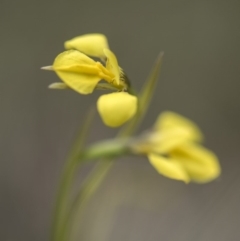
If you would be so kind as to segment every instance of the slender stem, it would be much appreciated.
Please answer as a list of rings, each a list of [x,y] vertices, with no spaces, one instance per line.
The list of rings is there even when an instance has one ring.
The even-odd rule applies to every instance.
[[[96,167],[84,183],[73,204],[68,211],[65,217],[61,226],[61,230],[59,230],[59,241],[63,241],[72,240],[68,238],[71,234],[71,233],[75,234],[75,230],[74,226],[79,222],[74,221],[73,223],[72,220],[76,220],[83,208],[87,201],[98,187],[112,165],[113,162],[111,160],[112,158],[124,155],[129,153],[128,146],[129,139],[123,138],[125,139],[114,139],[108,140],[95,144],[84,150],[80,153],[78,158],[78,162],[82,163],[86,161],[92,160],[96,160],[98,158],[105,158],[105,161],[100,161]],[[71,228],[70,223],[72,226]]]
[[[114,163],[112,159],[113,157],[117,157],[127,153],[129,155],[129,151],[127,145],[132,139],[124,137],[130,135],[134,130],[134,126],[132,129],[128,129],[127,131],[118,133],[118,137],[120,138],[120,142],[118,139],[114,140],[115,139],[94,145],[82,153],[81,157],[85,159],[102,158],[107,157],[107,160],[100,160],[98,164],[92,173],[88,177],[85,181],[82,187],[78,193],[65,220],[65,223],[63,227],[61,235],[64,241],[71,240],[69,241],[73,240],[77,234],[77,226],[80,222],[79,218],[86,204],[101,184],[107,174],[110,170]]]
[[[80,217],[82,212],[88,201],[95,192],[97,189],[101,184],[113,164],[113,160],[100,160],[94,169],[88,177],[84,182],[82,187],[76,196],[66,219],[65,218],[65,223],[62,235],[64,238],[64,240],[74,240],[77,236],[78,232],[78,228],[80,223],[79,217]]]
[[[61,241],[61,230],[64,224],[65,217],[68,210],[68,204],[69,194],[71,190],[71,186],[74,179],[75,173],[79,164],[79,155],[81,150],[84,143],[85,137],[86,137],[92,120],[94,115],[94,109],[91,109],[88,114],[79,134],[73,146],[62,173],[60,184],[58,190],[55,207],[53,217],[51,232],[51,241]]]
[[[129,144],[132,142],[133,138],[121,138],[119,139],[113,139],[107,140],[94,144],[88,148],[82,151],[80,155],[80,161],[85,161],[83,162],[104,158],[102,159],[107,159],[116,158],[125,154],[130,154]]]
[[[79,165],[84,163],[86,161],[93,160],[99,158],[112,158],[124,155],[129,152],[127,143],[131,140],[129,139],[114,139],[98,143],[91,146],[87,149],[80,152],[79,150],[74,151],[73,155],[71,155],[66,164],[60,185],[59,193],[57,199],[55,215],[53,226],[53,235],[52,239],[55,241],[67,241],[69,237],[67,233],[68,229],[68,222],[69,218],[72,214],[71,209],[68,205],[69,194],[71,189],[71,186],[74,180],[75,174],[78,169]],[[87,200],[97,188],[99,184],[107,172],[111,165],[109,160],[104,163],[99,165],[100,168],[90,176],[85,183],[86,183],[81,190],[78,200],[83,196],[83,200],[81,200],[81,204]]]
[[[70,188],[74,178],[77,167],[79,163],[75,161],[77,160],[73,158],[74,159],[69,159],[65,166],[60,185],[57,197],[56,205],[54,215],[52,227],[52,239],[53,241],[57,241],[61,240],[61,236],[59,235],[63,226],[65,217],[68,209],[68,204],[67,206],[69,196]]]

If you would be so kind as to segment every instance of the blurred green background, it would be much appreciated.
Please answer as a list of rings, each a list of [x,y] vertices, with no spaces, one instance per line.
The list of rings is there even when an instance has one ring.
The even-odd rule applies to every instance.
[[[79,225],[79,240],[94,241],[153,241],[157,240],[172,241],[223,241],[240,239],[240,192],[239,157],[240,129],[239,96],[240,78],[240,29],[240,1],[234,0],[185,1],[171,0],[100,1],[46,0],[0,0],[0,107],[1,111],[0,140],[0,180],[1,192],[0,239],[6,241],[39,241],[48,240],[52,209],[60,173],[67,153],[89,107],[95,104],[100,92],[86,96],[82,96],[72,91],[54,91],[46,88],[51,83],[59,80],[54,73],[39,70],[41,66],[50,65],[57,54],[63,51],[63,41],[82,34],[96,32],[104,33],[108,37],[111,49],[115,52],[121,65],[127,73],[136,89],[140,88],[146,78],[159,51],[165,51],[164,62],[160,80],[150,108],[141,129],[150,127],[159,113],[164,110],[171,110],[182,114],[199,124],[206,136],[206,146],[216,152],[221,162],[223,173],[219,180],[206,185],[186,184],[167,179],[157,174],[145,158],[125,158],[118,160],[102,185],[90,202]],[[89,140],[91,142],[115,136],[116,131],[106,128],[96,115]],[[80,174],[77,185],[81,185],[83,178],[93,165],[87,165]]]

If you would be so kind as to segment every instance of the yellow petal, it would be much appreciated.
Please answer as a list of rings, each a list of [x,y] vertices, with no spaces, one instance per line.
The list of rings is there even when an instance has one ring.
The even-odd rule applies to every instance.
[[[108,42],[106,37],[102,34],[96,34],[98,33],[94,34],[88,34],[76,37],[70,40],[65,42],[64,45],[66,49],[76,49],[88,55],[101,58],[105,57],[104,52],[103,54],[103,49],[108,48]]]
[[[154,152],[159,154],[163,154],[167,153],[178,146],[187,141],[188,141],[189,137],[189,132],[185,130],[187,129],[181,128],[173,128],[171,129],[165,129],[160,132],[152,132],[154,133],[150,135],[148,142],[149,148],[148,152]]]
[[[150,154],[149,153],[148,158],[150,162],[157,171],[164,176],[165,176],[169,178],[183,181],[186,183],[190,182],[189,181],[189,177],[186,171],[185,170],[179,163],[173,162],[167,158],[154,154]]]
[[[174,128],[176,128],[176,127],[184,129],[189,132],[189,140],[200,141],[202,141],[203,137],[201,132],[197,125],[190,120],[176,113],[168,111],[166,111],[159,115],[159,116],[155,124],[155,128],[160,131],[163,130]]]
[[[71,88],[78,92],[82,94],[88,94],[92,92],[98,83],[102,78],[98,74],[99,70],[97,66],[95,61],[80,52],[76,50],[70,50],[62,53],[57,56],[53,64],[53,68],[62,81]]]
[[[106,66],[107,70],[109,70],[114,76],[114,80],[115,80],[117,85],[121,84],[120,83],[120,78],[121,70],[119,66],[118,67],[118,62],[116,57],[113,52],[108,49],[104,49],[104,53],[107,58]]]
[[[96,66],[96,62],[95,61],[84,54],[76,50],[69,50],[63,52],[56,57],[54,64],[54,68],[66,67],[78,65],[83,64],[83,65]]]
[[[184,166],[184,167],[187,171],[190,177],[193,181],[202,183],[211,181],[219,176],[221,172],[221,170],[218,159],[214,153],[207,149],[199,145],[192,143],[184,143],[184,145],[179,146],[172,154],[172,155],[177,162]]]
[[[137,97],[136,97],[125,92],[117,92],[119,93],[114,93],[103,95],[98,99],[97,106],[100,115],[104,123],[108,126],[112,127],[116,127],[120,126],[130,119],[134,116],[137,110]]]

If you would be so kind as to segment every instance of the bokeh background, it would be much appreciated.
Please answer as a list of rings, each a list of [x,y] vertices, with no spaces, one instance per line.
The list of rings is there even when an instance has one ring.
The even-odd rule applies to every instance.
[[[213,241],[240,240],[240,164],[239,160],[240,122],[239,103],[240,73],[239,69],[240,57],[240,1],[234,0],[183,1],[173,0],[126,1],[66,0],[0,0],[0,107],[1,111],[0,126],[0,182],[1,192],[0,239],[6,241],[41,241],[49,239],[51,215],[58,181],[68,151],[89,107],[95,104],[100,92],[87,96],[82,96],[72,91],[55,91],[46,89],[49,84],[58,80],[54,73],[39,70],[41,66],[50,65],[57,54],[63,51],[63,42],[78,35],[94,32],[100,32],[107,35],[111,48],[116,54],[121,65],[128,74],[134,86],[139,89],[145,80],[158,53],[163,50],[165,54],[161,77],[150,108],[140,130],[150,127],[159,113],[164,110],[176,111],[190,118],[199,124],[206,136],[206,146],[216,152],[221,162],[223,173],[219,180],[205,185],[185,184],[167,179],[157,174],[145,158],[123,158],[117,161],[85,210],[83,219],[79,224],[79,240],[116,241],[153,241],[157,240],[172,241]],[[97,114],[90,133],[89,143],[105,138],[113,137],[117,131],[105,128]],[[78,186],[92,166],[88,164],[80,174]]]

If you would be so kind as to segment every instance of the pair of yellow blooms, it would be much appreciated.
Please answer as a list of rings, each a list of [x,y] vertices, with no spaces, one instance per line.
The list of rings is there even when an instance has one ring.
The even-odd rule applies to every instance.
[[[113,52],[109,49],[107,40],[105,36],[101,34],[87,34],[65,42],[65,49],[72,49],[62,53],[57,56],[52,66],[43,67],[43,69],[54,70],[64,83],[55,83],[49,86],[52,88],[64,88],[68,87],[82,94],[91,94],[101,80],[105,80],[108,84],[108,86],[114,88],[118,92],[102,95],[98,100],[97,107],[101,117],[105,124],[111,127],[116,127],[120,126],[133,117],[137,110],[137,97],[129,94],[125,91],[128,87],[125,81],[123,70],[119,67],[117,59]],[[105,67],[101,62],[95,61],[87,56],[97,57],[105,63]]]
[[[105,80],[107,84],[106,88],[111,87],[119,92],[102,95],[98,100],[97,107],[101,117],[105,124],[112,127],[117,127],[123,124],[134,116],[137,110],[137,97],[125,92],[129,86],[125,82],[123,70],[119,67],[116,57],[109,48],[107,40],[105,36],[101,34],[87,34],[65,42],[65,48],[70,49],[58,55],[55,60],[52,66],[43,67],[43,69],[54,70],[64,83],[54,83],[49,87],[59,89],[70,88],[82,94],[90,94],[97,88],[101,80]],[[208,182],[218,177],[221,172],[217,157],[212,152],[201,145],[202,139],[202,134],[198,127],[191,121],[179,115],[172,112],[164,112],[158,118],[152,132],[147,134],[131,145],[132,152],[143,154],[147,156],[150,162],[158,172],[167,177],[178,180],[181,180],[187,183],[191,181],[201,183]],[[106,64],[104,65],[100,62],[95,61],[88,56],[96,57]]]

